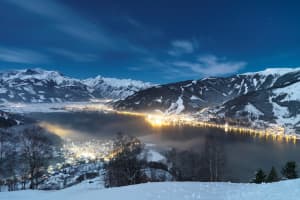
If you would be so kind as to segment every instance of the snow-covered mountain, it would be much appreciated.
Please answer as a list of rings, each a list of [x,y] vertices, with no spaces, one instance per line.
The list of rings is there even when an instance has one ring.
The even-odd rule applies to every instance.
[[[151,84],[133,80],[123,79],[105,78],[98,76],[94,78],[83,80],[67,77],[55,71],[50,71],[39,69],[27,69],[23,70],[18,70],[3,72],[0,73],[0,102],[28,102],[32,103],[51,102],[78,101],[85,101],[94,98],[107,98],[122,99],[135,92],[151,86]]]
[[[228,101],[221,106],[215,110],[218,115],[222,115],[226,117],[237,118],[245,118],[251,120],[260,120],[267,121],[292,127],[300,131],[300,70],[299,69],[282,74],[274,83],[272,87],[265,89],[248,93],[237,97],[233,99]]]
[[[235,75],[228,77],[214,77],[197,80],[193,80],[157,86],[138,92],[116,103],[115,107],[119,109],[144,110],[153,110],[157,109],[167,113],[196,112],[200,111],[205,108],[224,116],[234,118],[244,116],[248,118],[254,118],[261,119],[266,121],[275,122],[282,124],[290,124],[297,127],[300,123],[300,68],[274,68],[262,71]]]
[[[106,77],[104,77],[98,76],[94,78],[90,78],[82,81],[84,84],[88,86],[88,89],[90,93],[94,96],[98,96],[113,99],[123,99],[131,95],[140,90],[145,89],[153,85],[149,84],[151,83],[147,83],[140,81],[128,79],[104,78]]]
[[[213,77],[197,80],[192,80],[169,84],[152,87],[136,93],[117,103],[116,107],[121,108],[139,110],[159,109],[163,111],[172,112],[197,111],[203,108],[219,105],[237,97],[253,91],[257,91],[274,87],[280,87],[286,85],[289,81],[292,82],[298,81],[298,75],[300,75],[300,67],[295,74],[287,77],[283,76],[294,70],[291,69],[268,69],[261,72],[241,74],[228,77]]]

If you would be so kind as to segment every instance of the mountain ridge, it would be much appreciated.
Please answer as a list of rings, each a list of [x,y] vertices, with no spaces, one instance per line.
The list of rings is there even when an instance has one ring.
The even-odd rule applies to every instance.
[[[50,71],[37,68],[33,69],[13,70],[0,72],[0,102],[27,102],[34,103],[74,101],[87,101],[93,98],[103,98],[122,99],[130,95],[139,90],[152,86],[153,84],[129,79],[123,79],[107,78],[100,76],[94,78],[82,79],[71,78],[56,71]]]
[[[115,109],[122,110],[147,111],[159,110],[167,114],[175,114],[186,113],[201,114],[204,110],[217,117],[223,118],[242,119],[253,121],[264,121],[291,127],[296,130],[300,130],[300,68],[270,68],[263,71],[233,75],[226,77],[210,77],[197,80],[189,80],[178,82],[159,85],[128,79],[123,79],[109,78],[98,76],[94,78],[84,79],[78,79],[65,76],[56,71],[49,71],[41,69],[29,69],[9,71],[0,73],[0,102],[50,103],[82,101],[89,101],[90,99],[103,98],[115,99],[113,105]]]
[[[162,85],[156,87],[152,87],[138,92],[126,98],[115,103],[114,105],[116,109],[143,111],[159,110],[167,114],[192,113],[200,113],[205,110],[217,117],[222,117],[236,119],[242,118],[246,120],[255,121],[259,120],[291,127],[300,131],[300,68],[275,69],[271,68],[263,71],[250,73],[239,74],[226,77],[212,77],[196,80],[192,80]]]

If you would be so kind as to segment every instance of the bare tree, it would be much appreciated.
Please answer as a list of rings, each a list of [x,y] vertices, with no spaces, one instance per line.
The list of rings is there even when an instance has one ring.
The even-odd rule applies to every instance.
[[[2,191],[2,187],[3,187],[5,183],[4,179],[0,179],[0,193]]]
[[[204,168],[207,170],[209,178],[208,176],[209,181],[220,181],[222,178],[224,170],[225,164],[225,151],[222,142],[219,142],[215,136],[211,135],[210,134],[207,138],[206,136],[206,141],[204,146],[204,150],[202,156],[203,156]]]
[[[179,151],[175,150],[177,149],[172,149],[172,150],[168,152],[166,156],[171,164],[171,167],[170,172],[174,177],[177,181],[201,181],[205,180],[205,175],[207,174],[203,169],[202,165],[203,165],[200,153],[191,150]]]
[[[7,147],[8,136],[8,132],[4,131],[6,130],[0,129],[0,162],[3,161]]]
[[[115,154],[114,158],[107,163],[105,167],[106,172],[105,175],[105,182],[107,187],[111,187],[129,185],[136,184],[144,182],[145,178],[142,170],[143,162],[138,157],[142,149],[142,144],[137,138],[119,134],[114,143],[114,150]]]
[[[22,153],[24,159],[28,167],[28,171],[30,182],[30,189],[37,189],[38,187],[40,177],[43,175],[47,166],[48,162],[52,157],[53,153],[52,154],[53,145],[49,137],[42,128],[35,126],[30,127],[24,130],[21,137]]]
[[[24,162],[20,162],[19,167],[19,174],[20,178],[21,190],[25,190],[26,189],[26,185],[28,181],[28,167],[27,163]]]

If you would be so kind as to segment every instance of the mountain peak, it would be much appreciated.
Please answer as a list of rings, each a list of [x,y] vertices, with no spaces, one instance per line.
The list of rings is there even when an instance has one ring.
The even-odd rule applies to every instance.
[[[40,68],[30,68],[26,69],[5,71],[0,73],[0,80],[1,84],[0,89],[0,102],[29,102],[34,103],[39,102],[51,102],[74,101],[86,101],[92,98],[100,98],[121,99],[133,94],[135,92],[152,86],[152,84],[145,83],[141,81],[137,81],[124,79],[109,78],[105,78],[101,76],[84,80],[68,77],[56,71],[45,70]]]

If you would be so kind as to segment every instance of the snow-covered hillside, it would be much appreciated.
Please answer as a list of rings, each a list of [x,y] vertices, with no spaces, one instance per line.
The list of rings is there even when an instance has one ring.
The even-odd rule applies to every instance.
[[[0,192],[0,199],[7,200],[92,200],[96,199],[115,200],[194,200],[198,199],[199,200],[282,200],[286,199],[291,200],[298,200],[300,195],[300,180],[291,180],[268,184],[243,184],[225,183],[193,182],[173,182],[151,183],[115,188],[104,189],[96,182],[91,183],[86,182],[67,189],[56,191],[29,191],[31,190],[12,192]]]
[[[105,98],[122,99],[132,94],[137,91],[148,88],[152,84],[128,79],[123,79],[105,78],[98,76],[94,78],[83,80],[67,77],[55,71],[50,71],[39,69],[26,69],[24,70],[18,70],[2,72],[0,74],[0,102],[23,102],[30,103],[53,102],[78,101],[86,101],[93,98]]]
[[[278,78],[274,83],[272,87],[260,90],[247,93],[248,94],[241,95],[233,99],[226,102],[218,108],[216,109],[218,114],[226,117],[235,118],[246,118],[250,120],[261,120],[278,124],[295,129],[299,131],[300,129],[300,71],[289,71],[289,72],[285,74],[281,74]],[[279,72],[283,73],[282,71]]]
[[[120,109],[149,110],[159,109],[163,111],[174,113],[190,111],[199,111],[199,110],[207,107],[218,106],[229,100],[231,100],[242,95],[245,95],[251,92],[267,89],[274,87],[278,88],[283,87],[295,82],[300,82],[300,68],[291,69],[289,68],[275,68],[273,69],[267,69],[263,71],[235,75],[228,77],[213,77],[197,80],[193,80],[167,84],[149,88],[138,92],[128,97],[124,100],[118,102],[115,106]]]
[[[152,87],[134,94],[114,104],[117,109],[146,110],[154,110],[158,109],[167,113],[196,112],[207,109],[212,113],[231,118],[238,118],[245,117],[250,120],[255,119],[263,120],[267,122],[277,123],[295,128],[300,130],[300,68],[274,68],[261,71],[235,75],[228,77],[214,77],[197,80],[174,83]]]

